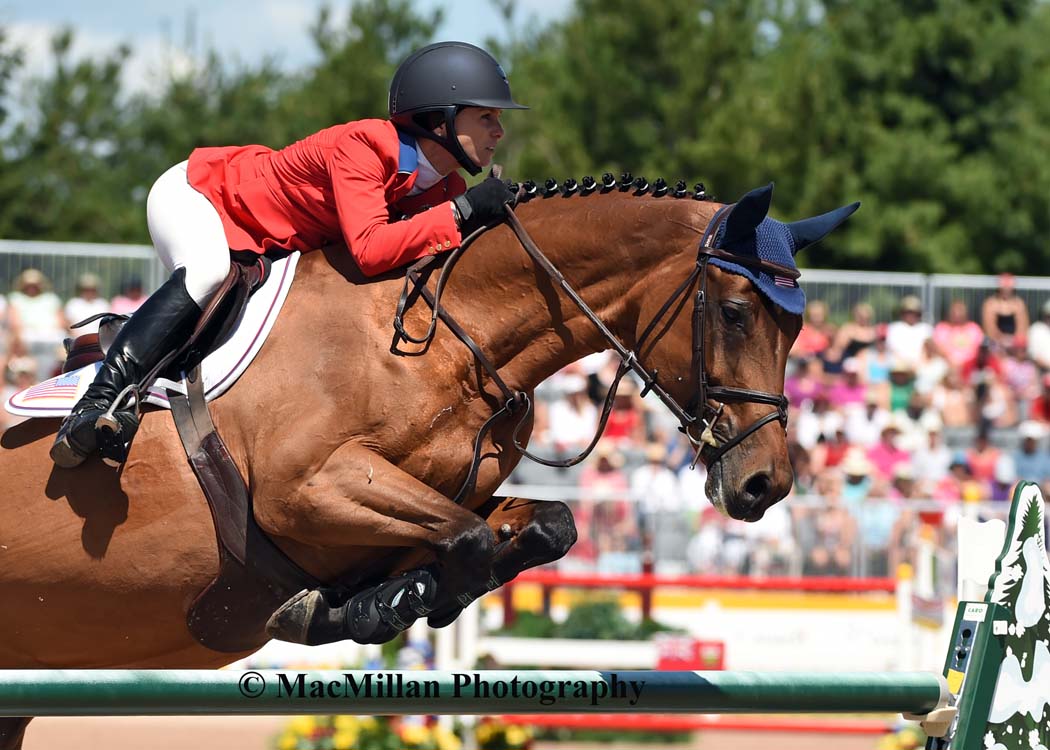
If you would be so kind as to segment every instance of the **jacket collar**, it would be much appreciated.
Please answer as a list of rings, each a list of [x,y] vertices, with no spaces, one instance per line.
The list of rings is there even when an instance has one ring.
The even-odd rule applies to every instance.
[[[399,147],[398,162],[398,174],[407,176],[417,171],[418,165],[418,161],[415,138],[398,128]]]

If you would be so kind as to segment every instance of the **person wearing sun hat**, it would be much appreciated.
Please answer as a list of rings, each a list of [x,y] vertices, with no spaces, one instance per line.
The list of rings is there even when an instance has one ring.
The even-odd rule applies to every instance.
[[[898,441],[903,429],[903,420],[900,416],[895,414],[883,428],[880,435],[880,441],[874,446],[868,449],[866,455],[868,459],[874,466],[874,472],[877,477],[887,481],[891,479],[895,467],[899,464],[910,461],[910,453],[898,446]]]
[[[865,500],[870,492],[872,485],[876,468],[861,449],[853,448],[848,451],[839,466],[844,478],[842,489],[842,496],[848,507],[855,511],[859,508],[859,504]]]
[[[76,283],[75,296],[68,300],[64,309],[65,317],[71,326],[87,319],[97,314],[111,311],[108,300],[100,295],[101,280],[97,274],[88,272],[80,275]],[[75,336],[98,332],[99,323],[97,320],[70,331]]]
[[[943,435],[944,431],[943,421],[937,412],[933,410],[926,410],[920,418],[919,424],[924,440],[921,446],[913,452],[913,459],[911,463],[916,472],[918,480],[927,485],[935,482],[947,474],[952,457],[952,450],[945,444]]]
[[[1027,420],[1019,425],[1017,432],[1019,439],[1019,443],[1016,449],[1011,454],[1017,478],[1040,483],[1050,478],[1050,453],[1045,445],[1047,434],[1047,427],[1043,424],[1033,420]]]
[[[552,400],[547,409],[546,429],[539,430],[539,437],[557,451],[559,455],[572,455],[589,444],[598,428],[599,414],[597,409],[587,396],[587,381],[583,375],[576,373],[565,373],[558,376],[555,384],[560,396]]]
[[[37,268],[27,268],[19,274],[14,283],[14,290],[8,296],[9,305],[8,316],[12,336],[38,364],[37,380],[49,378],[58,363],[62,341],[66,333],[66,321],[62,311],[62,301],[52,290],[50,280]]]
[[[916,368],[921,362],[924,342],[932,336],[932,327],[922,320],[923,309],[921,300],[916,295],[906,295],[901,300],[899,306],[899,318],[887,327],[887,348],[894,360],[903,361]]]

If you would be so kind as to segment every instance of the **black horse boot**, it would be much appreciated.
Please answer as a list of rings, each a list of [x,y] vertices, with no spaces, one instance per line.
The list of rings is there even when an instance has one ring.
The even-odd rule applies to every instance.
[[[110,414],[111,407],[125,389],[141,382],[162,358],[186,342],[202,312],[185,288],[185,269],[180,268],[134,313],[117,334],[93,382],[62,424],[49,455],[58,467],[69,468],[77,466],[98,449],[102,450],[104,462],[117,467],[127,459],[127,447],[139,426],[138,403],[131,409],[124,403]]]

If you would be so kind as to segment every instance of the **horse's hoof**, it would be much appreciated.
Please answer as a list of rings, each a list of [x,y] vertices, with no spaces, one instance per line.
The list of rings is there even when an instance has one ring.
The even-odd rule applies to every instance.
[[[266,625],[266,634],[274,639],[306,645],[318,645],[343,639],[339,620],[332,617],[334,611],[325,600],[321,592],[317,590],[303,590],[291,598],[276,611],[271,616]]]

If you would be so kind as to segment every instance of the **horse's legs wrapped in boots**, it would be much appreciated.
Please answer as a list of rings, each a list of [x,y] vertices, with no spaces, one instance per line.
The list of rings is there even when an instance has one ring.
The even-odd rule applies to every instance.
[[[469,604],[487,592],[495,590],[513,579],[524,570],[557,560],[564,556],[576,541],[577,532],[571,511],[565,503],[550,501],[521,501],[515,498],[502,499],[502,505],[511,509],[509,513],[530,514],[519,530],[510,538],[500,542],[496,547],[487,580],[480,576],[469,590],[460,592],[445,590],[428,618],[430,628],[442,628],[452,623]],[[498,525],[504,514],[491,517],[489,522]]]
[[[437,593],[437,581],[431,569],[425,568],[406,572],[377,585],[368,587],[354,594],[344,604],[336,606],[330,600],[330,592],[325,590],[303,591],[284,604],[270,619],[267,625],[267,632],[272,638],[308,645],[317,645],[348,639],[364,644],[385,643],[408,628],[418,619],[431,612]]]
[[[100,449],[107,464],[117,466],[126,460],[127,448],[138,427],[137,402],[134,408],[121,407],[109,413],[114,403],[126,388],[139,383],[162,358],[186,341],[203,312],[185,289],[185,268],[179,268],[172,275],[121,328],[93,382],[61,426],[50,454],[55,464],[63,468],[73,468]]]

